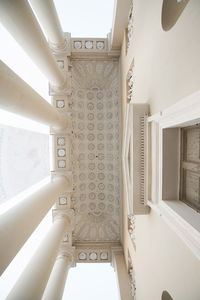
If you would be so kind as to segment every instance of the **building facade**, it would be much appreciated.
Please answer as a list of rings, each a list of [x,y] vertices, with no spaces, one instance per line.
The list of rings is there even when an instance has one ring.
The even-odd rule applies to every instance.
[[[0,66],[0,104],[1,108],[49,125],[52,144],[52,159],[51,182],[3,214],[0,219],[0,239],[1,275],[52,206],[52,225],[48,233],[10,293],[7,299],[61,299],[69,268],[83,262],[100,263],[111,262],[116,272],[120,300],[192,299],[198,300],[200,296],[200,214],[200,154],[200,105],[199,82],[200,58],[199,11],[200,5],[198,0],[173,1],[115,0],[113,27],[107,38],[74,38],[62,31],[53,1],[25,0],[18,1],[4,0],[0,2],[0,17],[2,23],[48,79],[52,105],[48,103],[2,62]],[[44,36],[37,19],[42,25],[48,40]]]

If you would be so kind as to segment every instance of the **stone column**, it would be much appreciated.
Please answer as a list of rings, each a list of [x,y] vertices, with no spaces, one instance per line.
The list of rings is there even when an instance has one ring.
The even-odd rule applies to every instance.
[[[74,252],[75,248],[70,246],[66,246],[65,248],[60,249],[59,255],[58,255],[52,271],[46,287],[45,291],[43,295],[42,300],[62,300],[63,293],[65,285],[68,272],[70,268],[70,267],[74,265]]]
[[[50,46],[53,48],[63,50],[65,49],[66,45],[63,32],[59,21],[55,6],[53,0],[47,0],[43,1],[39,0],[30,0],[31,5],[41,24],[47,37],[48,37]]]
[[[55,202],[59,195],[71,189],[71,184],[64,176],[60,176],[44,186],[32,195],[16,204],[16,205],[0,216],[0,258],[0,274],[4,273],[3,272],[29,237],[38,225]]]
[[[0,18],[3,25],[10,33],[13,37],[25,51],[28,55],[48,79],[52,85],[59,86],[63,86],[65,82],[65,76],[58,67],[56,62],[53,56],[46,40],[44,36],[33,12],[27,0],[0,0]]]
[[[0,64],[0,107],[6,110],[23,116],[34,120],[60,129],[68,127],[68,122],[64,116],[57,112],[55,108],[51,105],[38,94],[16,74],[1,61]],[[19,0],[15,2],[20,2]]]
[[[68,211],[64,212],[65,211],[58,212],[54,217],[54,222],[46,236],[41,243],[27,266],[13,288],[7,298],[7,300],[41,300],[43,293],[52,269],[62,240],[67,229],[72,226],[73,220],[73,211],[69,209]]]
[[[113,247],[112,252],[112,264],[115,270],[117,278],[117,282],[118,286],[119,294],[121,300],[132,300],[133,298],[133,296],[131,294],[131,284],[130,277],[127,270],[125,261],[123,251],[122,249],[114,249]]]

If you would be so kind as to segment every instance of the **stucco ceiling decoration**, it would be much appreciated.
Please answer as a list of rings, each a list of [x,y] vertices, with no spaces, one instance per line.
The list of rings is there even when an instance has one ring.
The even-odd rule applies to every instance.
[[[74,191],[72,197],[76,215],[76,225],[74,235],[74,240],[97,241],[115,241],[119,240],[120,208],[120,158],[119,109],[119,99],[118,63],[114,60],[97,60],[89,61],[80,59],[72,61],[72,102],[73,146],[73,173]]]

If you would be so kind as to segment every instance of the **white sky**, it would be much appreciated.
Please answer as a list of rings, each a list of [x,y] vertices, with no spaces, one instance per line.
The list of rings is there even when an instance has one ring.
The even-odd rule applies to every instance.
[[[72,37],[106,37],[111,28],[113,12],[114,0],[54,0],[61,23],[64,32],[71,32]],[[68,277],[63,299],[76,300],[114,300],[118,299],[115,275],[112,267],[108,264],[80,264],[75,268],[71,269]],[[38,92],[43,97],[50,102],[50,98],[48,94],[48,81],[34,64],[31,60],[5,29],[0,24],[0,35],[1,39],[0,58],[15,72]],[[49,212],[46,217],[41,223],[1,277],[0,280],[0,294],[1,300],[4,300],[9,291],[23,270],[33,252],[36,250],[37,246],[46,233],[51,223],[51,212]],[[40,131],[38,125],[34,124],[30,121],[8,114],[0,110],[0,118],[2,123],[7,122],[11,125],[23,128],[23,123],[29,130]],[[34,190],[30,188],[29,190],[22,193],[22,197]],[[48,133],[48,128],[42,126],[41,129],[42,132]],[[11,202],[15,203],[19,197]]]
[[[54,1],[60,20],[62,28],[64,32],[71,32],[72,37],[106,37],[110,31],[112,26],[113,10],[114,4],[114,0],[58,0]]]

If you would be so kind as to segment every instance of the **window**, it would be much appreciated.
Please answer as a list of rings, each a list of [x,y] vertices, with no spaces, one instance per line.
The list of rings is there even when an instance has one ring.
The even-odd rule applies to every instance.
[[[181,168],[180,181],[181,179],[180,186],[180,200],[184,202],[191,207],[200,213],[200,123],[192,126],[182,128],[181,131],[181,165],[180,163]]]

